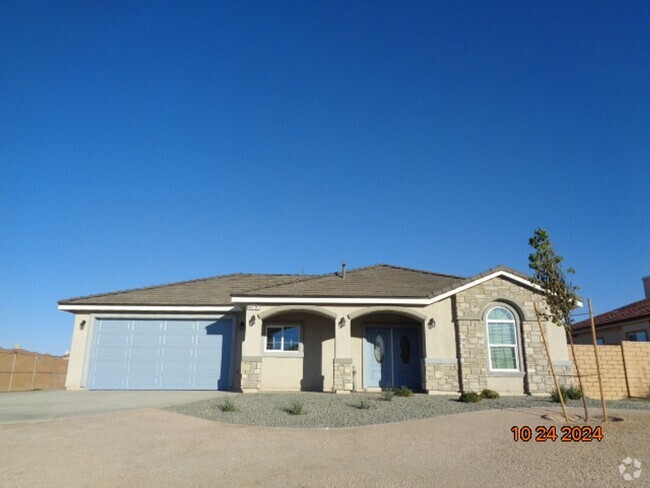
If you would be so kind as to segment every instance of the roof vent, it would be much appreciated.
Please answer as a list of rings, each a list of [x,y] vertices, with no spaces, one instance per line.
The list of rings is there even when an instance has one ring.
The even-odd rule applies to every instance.
[[[650,275],[643,278],[644,287],[645,295],[646,298],[650,298]]]
[[[342,272],[342,278],[345,279],[346,273],[346,269],[347,263],[344,261],[342,261],[342,269],[341,274]]]

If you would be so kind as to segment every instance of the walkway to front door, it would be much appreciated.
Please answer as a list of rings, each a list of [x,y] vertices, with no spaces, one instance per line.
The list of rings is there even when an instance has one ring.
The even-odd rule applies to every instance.
[[[401,327],[383,326],[381,327],[368,327],[365,334],[364,355],[364,387],[369,388],[406,386],[417,389],[421,387],[420,349],[419,330],[414,327]]]

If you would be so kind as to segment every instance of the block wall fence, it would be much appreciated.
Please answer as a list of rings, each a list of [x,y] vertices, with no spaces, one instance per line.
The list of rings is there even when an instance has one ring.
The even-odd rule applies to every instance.
[[[0,392],[43,390],[63,389],[68,365],[68,359],[60,357],[21,351],[0,351]]]
[[[650,342],[623,342],[619,345],[597,345],[599,354],[605,399],[638,398],[650,398]],[[594,349],[593,345],[575,345],[576,359],[582,378],[586,397],[598,399],[600,395]],[[577,386],[577,377],[574,382]]]

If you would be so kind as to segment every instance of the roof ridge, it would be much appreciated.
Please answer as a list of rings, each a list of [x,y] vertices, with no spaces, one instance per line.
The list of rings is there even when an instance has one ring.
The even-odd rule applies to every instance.
[[[456,275],[442,273],[426,270],[421,269],[395,265],[384,263],[379,263],[375,265],[363,268],[359,268],[349,271],[351,272],[356,271],[362,269],[377,267],[389,267],[394,269],[398,269],[407,271],[433,275],[438,276],[450,277],[451,278],[465,279],[466,278]]]
[[[333,276],[336,276],[337,273],[326,273],[328,274],[312,275],[295,275],[298,276],[304,276],[304,278],[291,281],[283,283],[277,283],[271,284],[261,287],[256,288],[248,289],[242,292],[234,293],[229,294],[232,296],[236,294],[245,294],[285,285],[289,285],[302,282]],[[287,276],[292,276],[290,275],[284,275]]]
[[[225,278],[237,276],[294,276],[291,274],[263,273],[247,273],[238,272],[188,280],[184,280],[163,284],[125,289],[112,292],[108,292],[72,297],[60,300],[56,303],[60,304],[71,301],[90,298],[95,298],[132,292],[156,289],[177,285],[181,285],[212,280],[220,278]]]

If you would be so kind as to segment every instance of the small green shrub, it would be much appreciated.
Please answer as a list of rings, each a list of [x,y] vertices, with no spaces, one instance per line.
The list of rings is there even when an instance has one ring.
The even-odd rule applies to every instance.
[[[472,391],[462,392],[458,400],[459,402],[466,403],[476,403],[480,401],[481,400],[481,396],[477,393]]]
[[[304,403],[301,401],[293,401],[289,407],[284,410],[291,415],[301,415],[305,413]]]
[[[571,386],[567,388],[566,389],[566,393],[567,397],[571,400],[578,400],[582,399],[583,395],[582,391],[579,387]]]
[[[371,407],[371,400],[365,397],[360,397],[359,402],[356,406],[356,408],[364,410],[366,409],[370,409]]]
[[[392,390],[385,390],[381,392],[381,397],[380,395],[381,400],[386,401],[392,401],[395,394]]]
[[[400,397],[409,397],[413,396],[413,391],[409,388],[405,386],[401,386],[394,391],[394,395]]]
[[[578,400],[582,398],[583,394],[579,387],[571,386],[569,387],[561,386],[560,389],[564,400]],[[559,394],[555,387],[551,393],[551,398],[553,402],[559,403],[560,399]]]
[[[497,399],[500,397],[499,393],[493,390],[489,389],[483,389],[480,394],[481,398],[484,399]]]
[[[235,405],[233,400],[229,398],[227,398],[219,405],[219,409],[223,412],[235,412],[237,409]]]

